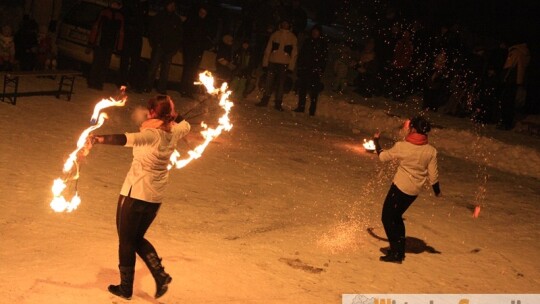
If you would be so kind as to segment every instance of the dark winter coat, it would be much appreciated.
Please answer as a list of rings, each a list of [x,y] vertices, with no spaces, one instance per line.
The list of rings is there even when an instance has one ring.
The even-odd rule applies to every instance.
[[[322,76],[326,67],[327,60],[328,54],[328,46],[326,40],[323,38],[311,38],[305,41],[299,53],[297,63],[297,70],[299,77],[307,73],[315,73]]]
[[[211,46],[210,29],[209,25],[206,18],[200,18],[197,14],[188,18],[185,23],[184,30],[184,39],[185,43],[184,48],[188,48],[192,52],[196,54],[201,54],[207,49]]]
[[[240,77],[246,77],[250,75],[253,68],[253,58],[252,53],[250,48],[244,50],[241,46],[235,53],[233,57],[233,65],[237,67],[234,71],[234,74]]]
[[[123,48],[124,32],[124,16],[120,10],[109,8],[104,8],[101,12],[91,31],[89,39],[89,44],[92,46],[97,46],[105,48],[109,48],[120,52]]]
[[[182,41],[182,21],[179,15],[173,12],[172,13],[164,10],[160,12],[152,19],[149,32],[149,41],[152,48],[158,47],[162,48],[164,52],[176,52],[180,48]]]

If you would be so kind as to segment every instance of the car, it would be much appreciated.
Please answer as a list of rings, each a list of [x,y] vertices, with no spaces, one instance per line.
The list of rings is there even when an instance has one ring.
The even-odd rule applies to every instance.
[[[92,60],[92,53],[87,51],[88,47],[88,38],[92,27],[98,17],[101,10],[108,6],[109,1],[97,0],[82,0],[77,2],[71,7],[63,17],[59,25],[58,30],[57,43],[58,53],[60,57],[68,60],[82,63],[91,64]],[[174,57],[169,74],[169,80],[173,82],[180,82],[182,71],[182,55],[179,51]],[[215,52],[209,51],[205,51],[199,68],[203,70],[215,71],[215,60],[216,56]],[[144,62],[149,63],[151,53],[151,49],[147,37],[143,37],[143,46],[141,56]],[[119,56],[112,56],[110,68],[114,70],[119,70],[120,60]],[[155,16],[155,11],[149,11],[149,17]]]

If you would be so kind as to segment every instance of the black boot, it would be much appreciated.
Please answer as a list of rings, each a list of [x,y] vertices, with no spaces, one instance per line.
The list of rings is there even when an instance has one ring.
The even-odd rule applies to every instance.
[[[285,110],[282,107],[282,101],[280,100],[276,100],[275,103],[274,107],[276,110],[281,112]]]
[[[155,297],[156,299],[162,296],[167,292],[168,288],[168,284],[172,281],[172,277],[164,271],[164,268],[161,263],[161,259],[157,256],[157,254],[152,252],[143,256],[143,259],[153,276],[155,280],[156,284],[156,292]]]
[[[317,101],[315,100],[311,100],[311,102],[309,110],[309,114],[310,116],[314,116],[316,111],[317,103]]]
[[[108,289],[111,293],[115,295],[123,298],[129,300],[131,299],[133,290],[134,272],[134,267],[127,267],[119,266],[121,281],[120,285],[109,285]]]
[[[259,102],[254,105],[261,107],[266,107],[269,102],[270,97],[268,96],[263,96],[263,97],[260,102]]]
[[[303,113],[305,110],[303,107],[299,106],[297,108],[293,110],[294,112]]]
[[[386,255],[380,257],[379,260],[385,262],[389,262],[401,264],[404,258],[404,253],[401,253],[400,245],[401,247],[400,241],[396,241],[394,242],[390,242],[390,249],[387,251]]]

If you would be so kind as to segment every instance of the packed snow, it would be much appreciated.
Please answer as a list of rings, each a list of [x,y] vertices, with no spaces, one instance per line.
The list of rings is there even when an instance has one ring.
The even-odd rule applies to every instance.
[[[383,132],[382,145],[387,148],[400,138],[400,127],[404,119],[418,112],[414,100],[400,104],[376,98],[366,99],[323,93],[316,117],[292,113],[297,98],[290,92],[284,102],[285,112],[253,107],[258,97],[254,93],[246,99],[236,102],[231,113],[233,128],[210,144],[201,158],[182,169],[172,172],[166,198],[156,219],[147,234],[163,258],[163,265],[173,278],[167,294],[158,300],[153,299],[155,288],[152,277],[141,260],[137,261],[132,303],[339,303],[343,293],[540,293],[540,231],[538,203],[540,196],[540,142],[538,138],[513,132],[495,130],[492,126],[476,126],[465,119],[450,117],[437,113],[426,113],[435,126],[428,139],[439,151],[440,180],[443,197],[438,199],[426,188],[405,215],[407,231],[407,257],[402,265],[379,263],[380,248],[388,246],[380,220],[382,204],[395,169],[394,165],[380,163],[375,154],[364,151],[360,144],[378,129]],[[111,146],[95,146],[81,164],[81,177],[77,187],[82,200],[78,209],[70,213],[55,213],[49,205],[53,180],[61,174],[63,163],[72,150],[81,131],[88,127],[93,107],[101,98],[117,95],[116,87],[108,84],[103,92],[88,90],[79,77],[71,102],[47,96],[20,97],[16,106],[0,102],[0,208],[0,303],[129,303],[110,294],[106,287],[119,281],[115,216],[118,193],[131,161],[131,149]],[[201,108],[191,112],[192,134],[179,147],[183,154],[199,141],[197,122],[203,120],[211,125],[220,114],[215,100],[193,100],[180,98],[176,92],[169,91],[181,113],[195,106]],[[111,117],[96,134],[137,131],[130,114],[152,95],[129,93],[126,107],[105,110]],[[20,90],[55,87],[53,79],[27,79],[21,85]],[[479,218],[472,218],[472,212],[478,204],[481,208]]]

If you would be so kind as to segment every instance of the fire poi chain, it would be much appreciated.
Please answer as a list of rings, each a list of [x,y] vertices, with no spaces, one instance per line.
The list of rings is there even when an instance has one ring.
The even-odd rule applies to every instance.
[[[67,186],[67,182],[72,181],[77,181],[79,177],[79,168],[78,161],[79,157],[87,155],[88,151],[84,149],[87,138],[91,132],[101,127],[107,117],[106,113],[99,113],[104,109],[113,106],[124,106],[127,99],[125,96],[120,100],[116,100],[112,98],[102,100],[95,106],[91,121],[94,125],[83,131],[77,142],[77,148],[70,155],[64,165],[63,173],[65,177],[56,179],[53,184],[52,190],[53,194],[53,198],[50,204],[51,208],[57,212],[70,212],[76,209],[81,201],[76,189],[73,197],[69,201],[65,199],[63,193]],[[200,122],[203,129],[200,133],[204,139],[202,143],[188,152],[189,157],[185,159],[180,159],[180,154],[176,149],[172,154],[170,159],[169,170],[174,167],[178,169],[183,168],[193,160],[201,157],[209,143],[220,135],[223,130],[230,131],[233,125],[230,123],[229,114],[233,104],[228,98],[233,91],[227,90],[227,83],[223,83],[220,88],[214,88],[214,79],[210,72],[206,71],[199,74],[200,83],[204,85],[208,93],[219,97],[219,106],[223,108],[225,112],[218,120],[218,126],[215,128],[209,128],[204,122]]]

